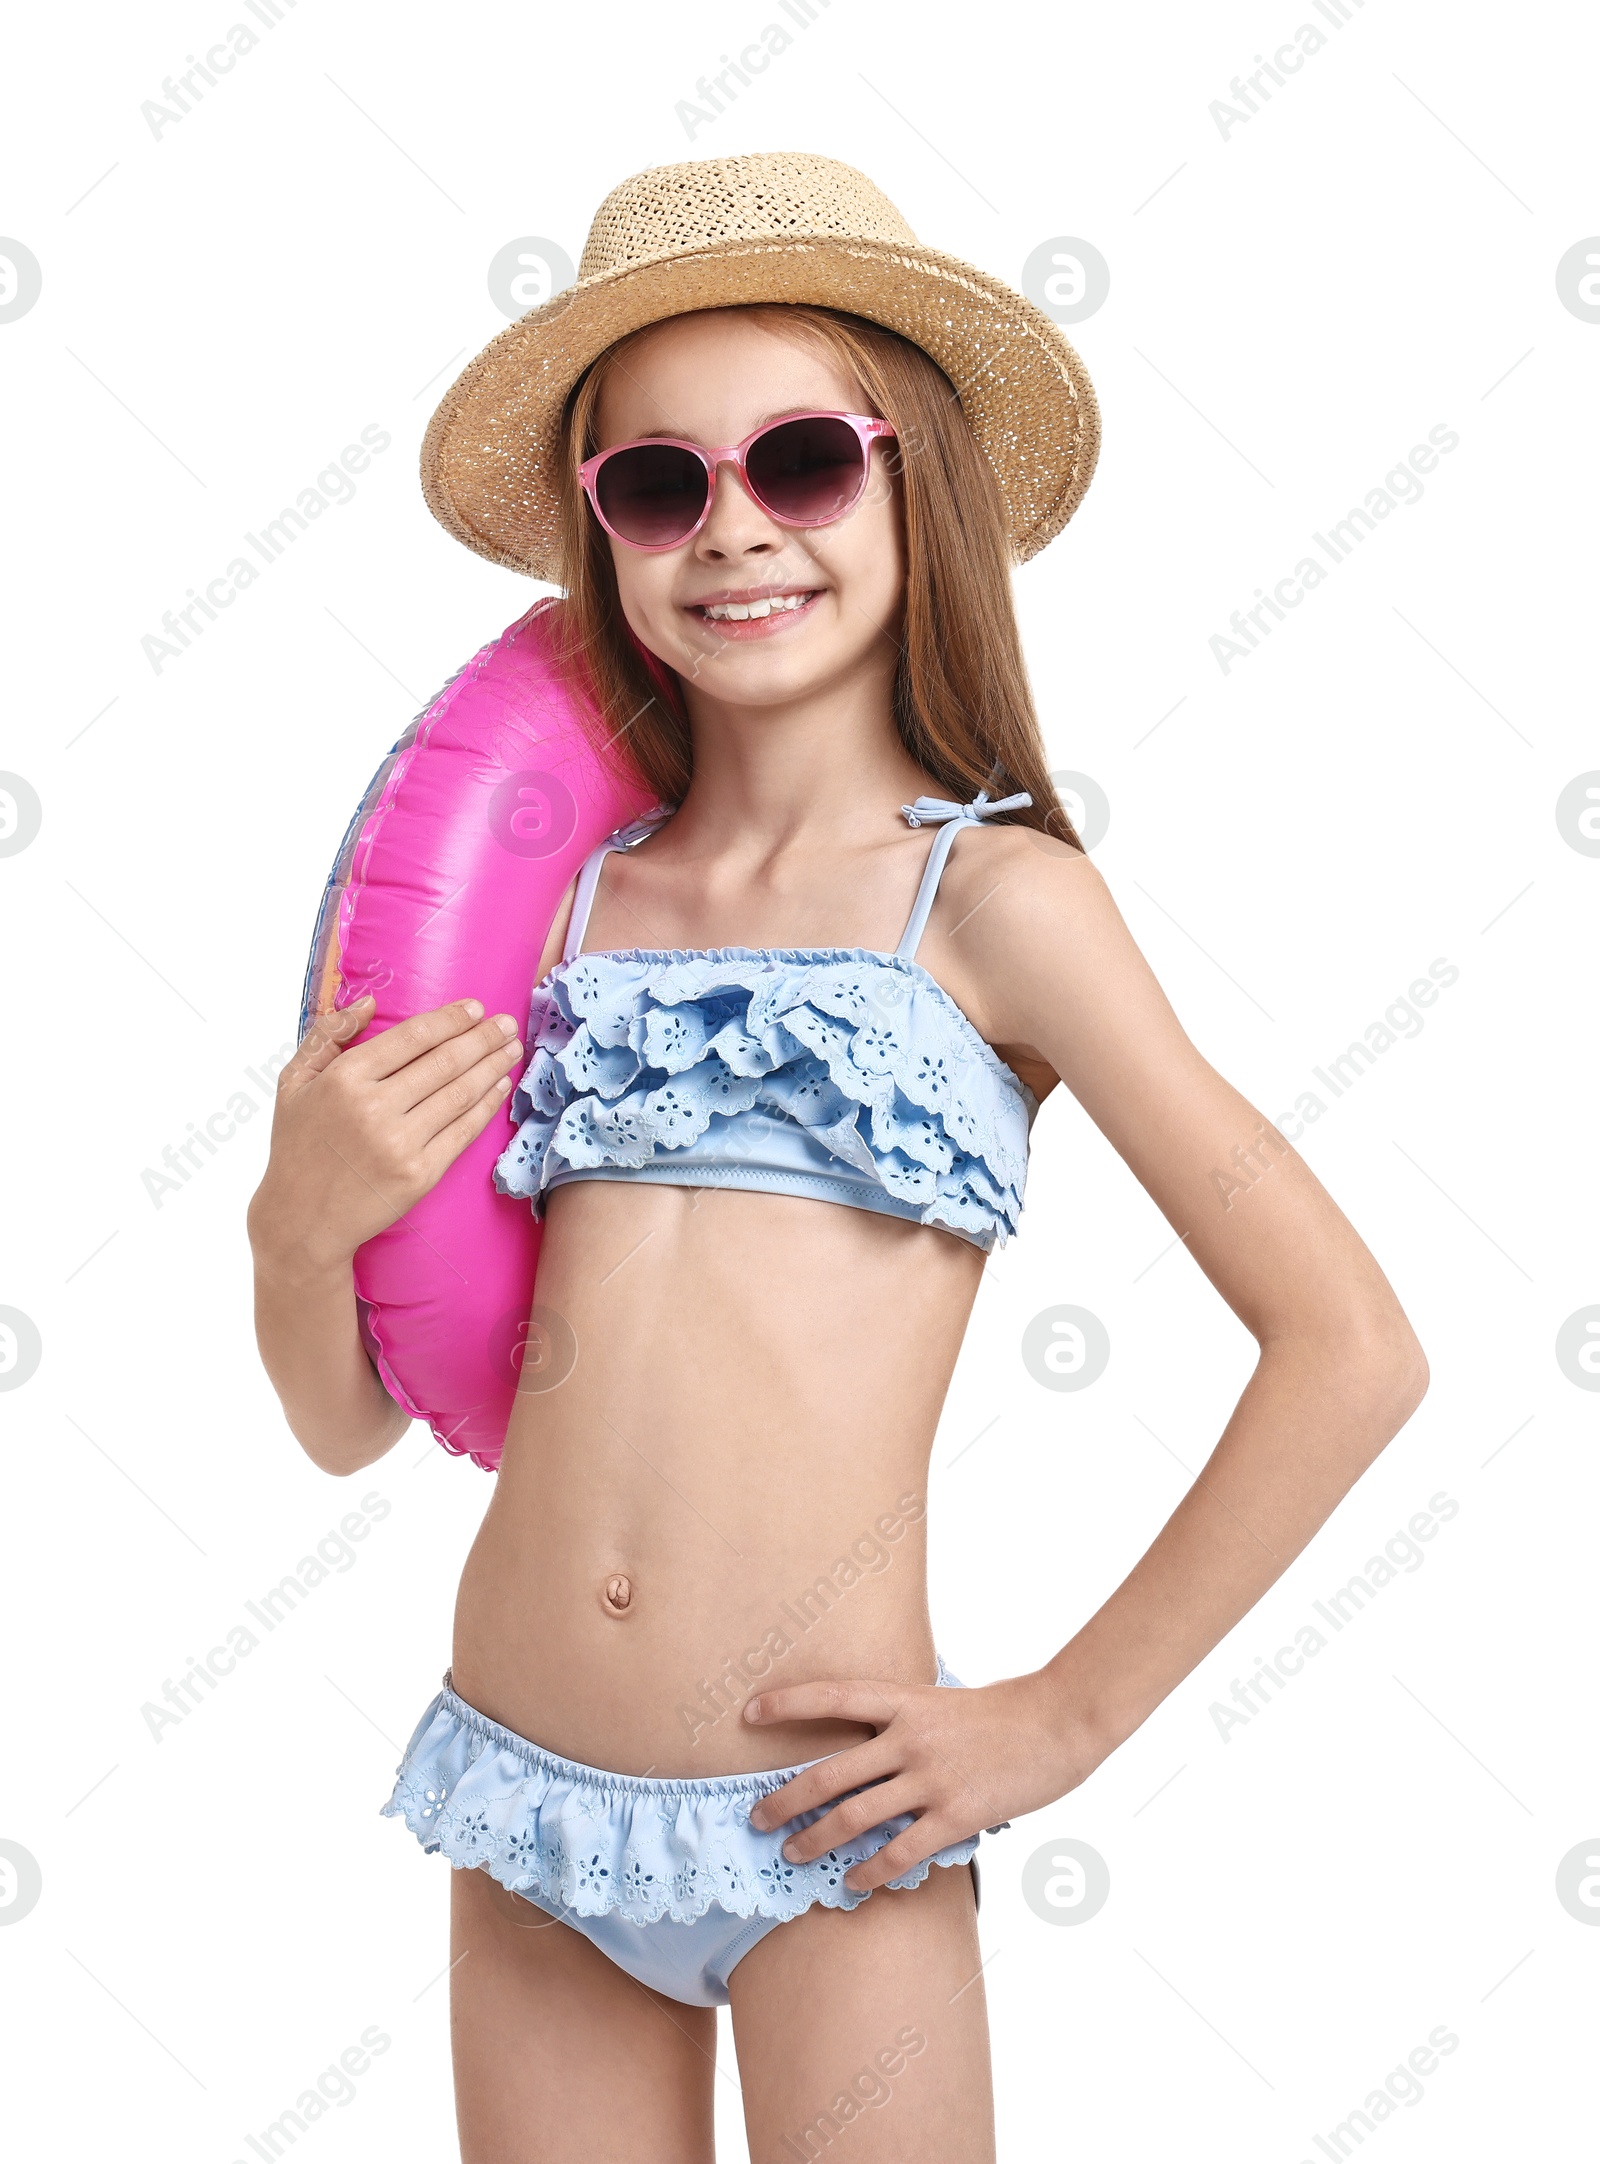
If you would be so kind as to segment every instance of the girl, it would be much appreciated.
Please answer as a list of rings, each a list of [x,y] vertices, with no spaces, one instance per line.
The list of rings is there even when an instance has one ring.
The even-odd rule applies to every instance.
[[[653,2164],[707,2164],[717,2003],[730,2004],[752,2158],[822,2155],[846,2127],[852,2157],[974,2164],[994,2153],[974,1860],[978,1837],[1075,1789],[1251,1609],[1420,1400],[1426,1368],[1380,1268],[1301,1160],[1189,1043],[1051,792],[1012,617],[1007,568],[1058,530],[1087,483],[1097,434],[1087,377],[1055,327],[992,279],[920,248],[870,183],[825,159],[738,158],[640,176],[601,207],[578,285],[501,336],[447,396],[424,450],[429,503],[470,546],[561,580],[567,658],[664,808],[595,852],[551,926],[528,1029],[467,999],[354,1045],[367,1001],[316,1026],[281,1079],[269,1166],[251,1209],[261,1351],[296,1436],[320,1468],[349,1475],[388,1451],[406,1427],[360,1345],[350,1271],[356,1247],[400,1216],[514,1095],[496,1182],[545,1216],[538,1310],[496,1489],[460,1584],[451,1672],[416,1730],[388,1809],[453,1862],[452,2017],[462,2158],[481,2164],[592,2154]],[[924,1501],[931,1442],[987,1252],[1016,1229],[1034,1111],[1060,1083],[1087,1108],[1260,1346],[1258,1365],[1204,1471],[1120,1589],[1042,1670],[962,1689],[939,1660],[924,1597]],[[1210,1176],[1240,1142],[1271,1154],[1244,1207],[1224,1208]]]

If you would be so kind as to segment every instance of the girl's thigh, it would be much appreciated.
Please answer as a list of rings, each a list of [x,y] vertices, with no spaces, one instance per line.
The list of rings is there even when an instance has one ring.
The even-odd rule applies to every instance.
[[[573,2158],[604,2157],[608,2164],[713,2164],[714,2011],[682,2005],[638,1984],[577,1931],[507,1892],[480,1869],[453,1872],[451,1942],[451,2020],[461,2164],[566,2164]]]
[[[897,1892],[880,1889],[853,1912],[814,1908],[770,1932],[737,1964],[729,1980],[751,2164],[817,2157],[848,2164],[991,2164],[995,2153],[988,2034],[972,1878],[968,1868],[935,1866],[922,1886]]]

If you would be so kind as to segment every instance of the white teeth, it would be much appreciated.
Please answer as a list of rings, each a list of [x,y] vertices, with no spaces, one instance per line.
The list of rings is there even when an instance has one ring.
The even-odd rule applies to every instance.
[[[762,619],[774,612],[791,612],[802,607],[813,597],[811,592],[767,598],[749,603],[735,603],[706,605],[704,614],[712,621]]]

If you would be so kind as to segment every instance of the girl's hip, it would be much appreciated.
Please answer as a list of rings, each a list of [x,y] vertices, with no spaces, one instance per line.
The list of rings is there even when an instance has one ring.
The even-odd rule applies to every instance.
[[[821,1808],[765,1832],[750,1826],[753,1806],[813,1760],[767,1771],[674,1778],[623,1775],[564,1757],[488,1718],[456,1693],[449,1671],[408,1744],[383,1815],[401,1817],[429,1853],[442,1852],[455,1868],[483,1869],[509,1890],[587,1934],[642,1978],[692,2003],[724,2003],[728,1968],[770,1927],[818,1905],[851,1910],[872,1896],[845,1887],[844,1874],[904,1830],[910,1818],[895,1816],[811,1863],[793,1864],[781,1852],[786,1838],[823,1815]],[[974,1836],[945,1848],[890,1884],[897,1889],[922,1883],[932,1866],[970,1863],[978,1844]],[[937,1682],[961,1687],[941,1660]],[[624,1927],[664,1926],[647,1940]]]

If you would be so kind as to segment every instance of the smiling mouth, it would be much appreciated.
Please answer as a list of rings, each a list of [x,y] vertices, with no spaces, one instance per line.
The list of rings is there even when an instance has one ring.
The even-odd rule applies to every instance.
[[[754,597],[747,599],[688,605],[689,612],[703,622],[718,624],[766,620],[773,617],[790,617],[804,613],[818,597],[821,589]]]

